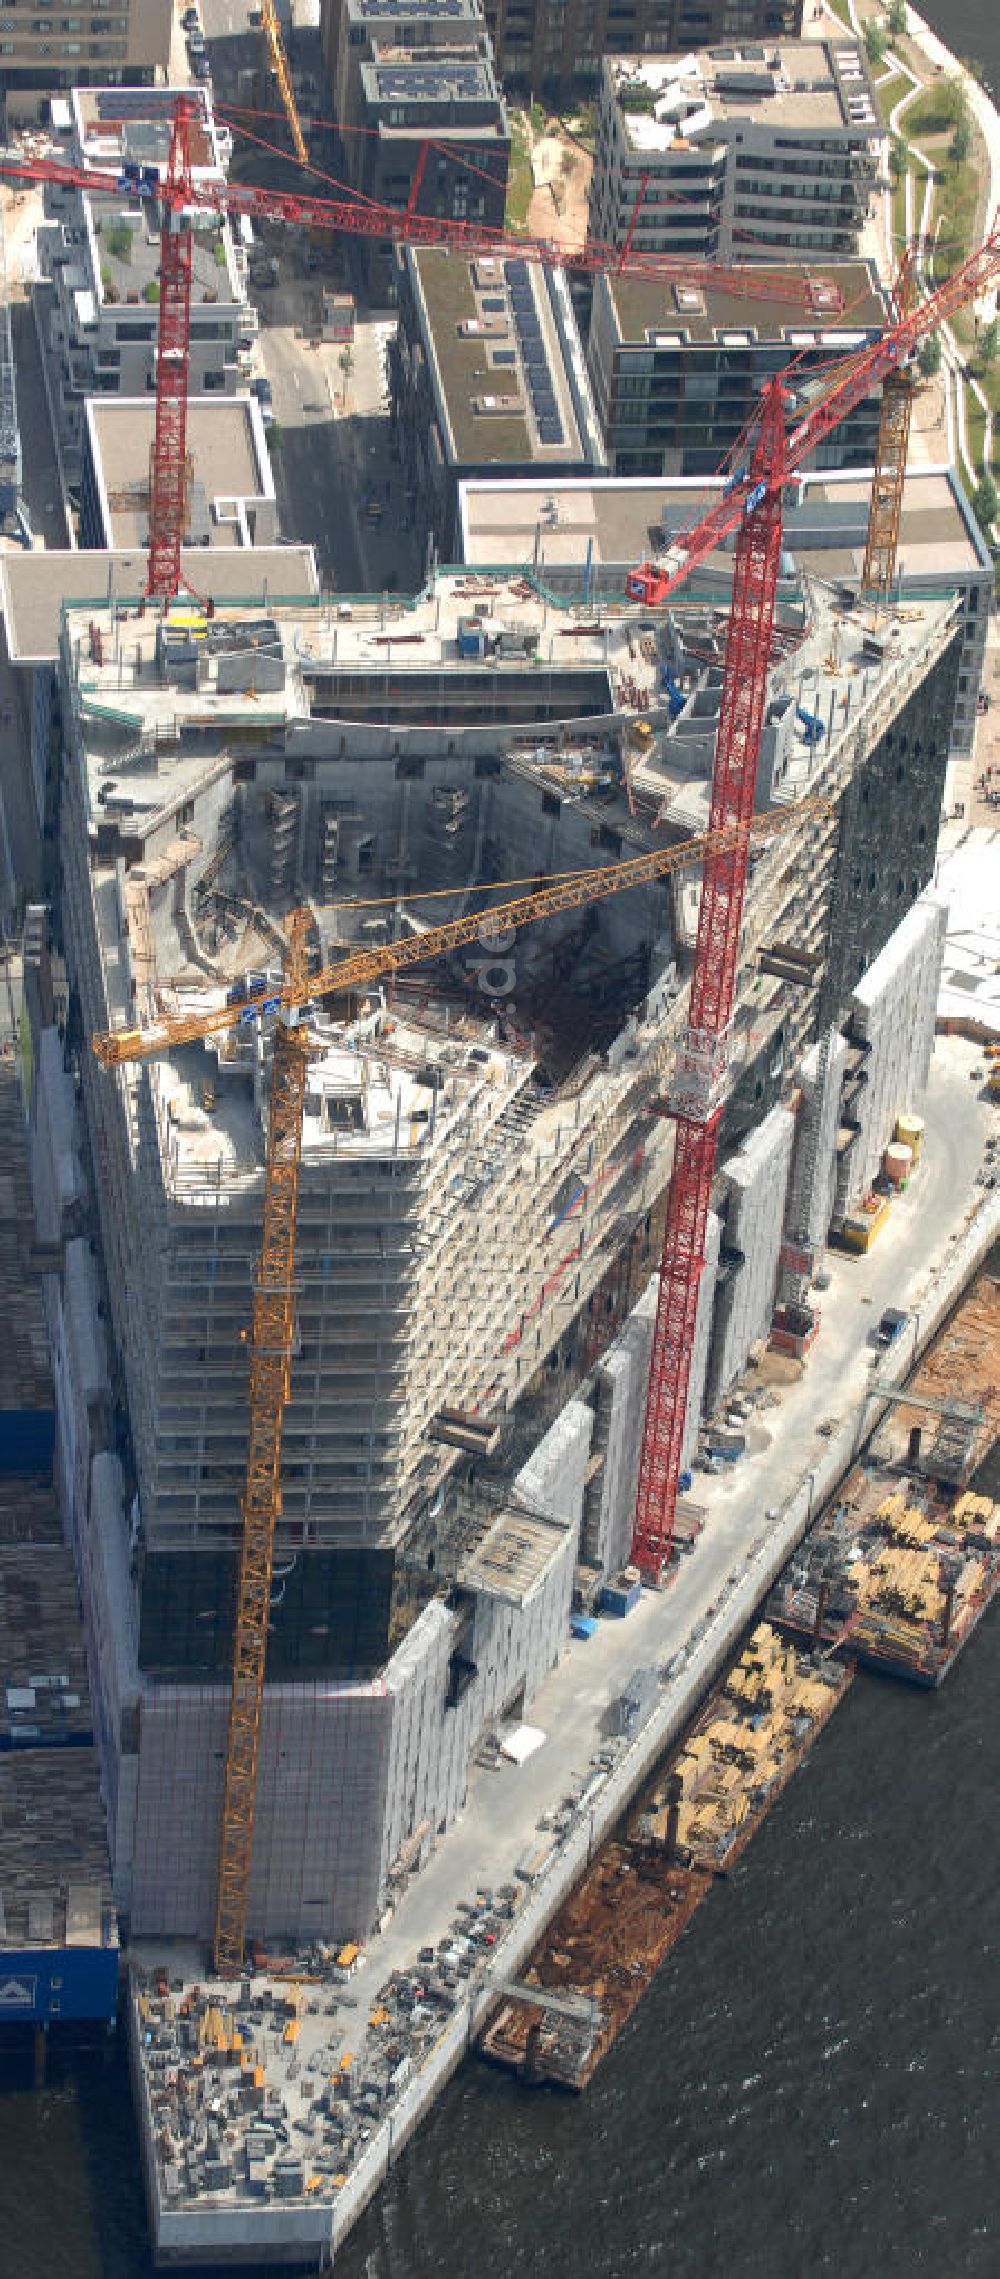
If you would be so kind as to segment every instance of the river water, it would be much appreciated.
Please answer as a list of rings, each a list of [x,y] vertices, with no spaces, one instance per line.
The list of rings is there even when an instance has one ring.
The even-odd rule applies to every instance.
[[[337,2261],[343,2279],[620,2279],[658,2269],[676,2279],[799,2279],[828,2272],[842,2279],[999,2279],[1000,2251],[1000,1602],[938,1696],[861,1678],[727,1883],[717,1886],[582,2100],[518,2090],[506,2077],[471,2061],[450,2086]],[[119,2051],[57,2060],[43,2095],[25,2092],[22,2069],[0,2063],[0,2279],[149,2279],[151,2269],[126,2069]],[[934,0],[923,11],[959,55],[977,58],[1000,90],[1000,0]]]

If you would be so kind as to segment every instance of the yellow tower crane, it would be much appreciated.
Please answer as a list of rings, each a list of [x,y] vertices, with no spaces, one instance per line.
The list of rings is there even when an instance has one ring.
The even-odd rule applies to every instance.
[[[311,1042],[302,1013],[317,1000],[370,985],[392,972],[418,965],[476,939],[487,916],[507,931],[654,881],[702,861],[710,848],[726,848],[744,839],[755,845],[786,831],[806,814],[830,810],[831,798],[818,796],[792,807],[766,811],[743,826],[704,835],[614,865],[563,875],[544,886],[404,939],[346,955],[317,973],[309,972],[309,937],[314,920],[308,907],[293,912],[288,922],[280,995],[259,990],[247,998],[200,1013],[164,1017],[141,1028],[120,1029],[93,1036],[94,1056],[108,1070],[141,1061],[228,1030],[247,1015],[276,1014],[261,1246],[253,1298],[249,1377],[250,1419],[219,1858],[214,1947],[215,1970],[223,1977],[238,1977],[244,1962],[275,1531],[281,1508],[282,1435],[293,1353],[295,1239],[306,1078]]]
[[[261,28],[270,64],[281,95],[296,156],[301,165],[307,166],[309,162],[308,150],[301,125],[287,53],[285,48],[274,0],[262,0]]]
[[[887,603],[894,580],[914,391],[912,366],[903,364],[883,379],[878,431],[862,577],[862,591],[874,604],[877,611]],[[914,250],[907,247],[899,264],[892,297],[892,320],[899,324],[910,314],[916,299]]]

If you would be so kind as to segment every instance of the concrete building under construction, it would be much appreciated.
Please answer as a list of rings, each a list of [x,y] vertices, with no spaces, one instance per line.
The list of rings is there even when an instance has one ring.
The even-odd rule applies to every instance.
[[[592,870],[704,828],[719,684],[717,634],[697,607],[639,629],[614,607],[557,605],[525,578],[448,574],[413,603],[194,608],[163,624],[116,601],[64,611],[59,659],[61,927],[72,992],[68,1052],[39,1015],[32,1114],[36,1183],[64,1261],[56,1360],[61,1454],[93,1653],[95,1706],[118,1900],[136,1933],[207,1935],[212,1922],[248,1403],[245,1342],[259,1240],[271,1049],[267,1018],[153,1061],[102,1073],[85,1040],[276,977],[288,911],[307,900],[320,962],[482,906],[488,885]],[[462,1803],[473,1753],[500,1714],[521,1709],[562,1650],[577,1570],[613,1573],[627,1556],[648,1343],[648,1301],[604,1363],[593,1304],[649,1224],[668,1177],[672,1143],[658,1103],[686,1000],[698,887],[673,875],[512,936],[490,926],[446,961],[316,1008],[298,1220],[298,1316],[276,1548],[249,1928],[258,1938],[367,1933],[396,1885]],[[871,1126],[858,1143],[866,1182],[900,1110],[916,1108],[926,1053],[881,1083],[878,971],[903,921],[921,937],[954,704],[962,634],[957,594],[923,595],[879,633],[843,594],[804,591],[790,569],[783,583],[759,799],[784,810],[784,828],[755,853],[733,1035],[736,1067],[692,1380],[687,1440],[770,1323],[797,1131],[790,1081],[814,1037],[826,970],[845,976],[837,1020],[865,1021]],[[834,653],[820,702],[802,696]],[[837,1103],[822,1127],[840,1144]]]

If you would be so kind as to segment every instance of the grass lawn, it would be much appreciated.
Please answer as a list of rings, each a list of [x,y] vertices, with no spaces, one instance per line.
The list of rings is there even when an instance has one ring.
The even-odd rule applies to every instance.
[[[935,189],[934,224],[937,239],[932,267],[933,282],[942,282],[972,251],[976,243],[977,208],[980,192],[978,170],[971,161],[961,166],[949,166]]]
[[[970,388],[965,388],[965,419],[968,444],[974,466],[978,474],[982,472],[984,463],[985,417],[978,402]]]
[[[848,30],[853,30],[853,28],[848,0],[829,0],[830,5],[836,15]]]
[[[946,137],[949,141],[954,131],[954,118],[946,80],[937,86],[928,87],[915,100],[906,113],[908,135],[920,142],[925,138]]]
[[[911,86],[912,82],[905,73],[893,71],[889,76],[878,81],[875,89],[883,122],[888,126],[891,111]],[[902,132],[907,132],[909,113],[904,113],[901,123]]]
[[[510,113],[511,143],[505,212],[507,226],[517,230],[527,229],[529,209],[534,187],[530,159],[530,144],[528,126],[523,113],[514,112]]]

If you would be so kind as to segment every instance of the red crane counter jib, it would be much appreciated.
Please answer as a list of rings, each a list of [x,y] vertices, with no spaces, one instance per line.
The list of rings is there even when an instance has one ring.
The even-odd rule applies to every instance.
[[[191,106],[181,99],[176,109],[164,191],[161,242],[156,416],[151,481],[148,595],[166,601],[176,594],[181,583],[181,552],[187,521],[187,451],[186,446],[193,235],[188,218],[194,203],[189,140]]]
[[[650,1581],[662,1581],[670,1555],[711,1190],[725,1089],[728,1033],[733,1008],[758,761],[781,549],[783,484],[786,476],[784,402],[780,381],[771,382],[765,394],[739,536],[712,789],[711,829],[736,832],[727,845],[706,855],[688,1022],[672,1076],[668,1102],[679,1127],[668,1200],[633,1534],[633,1559]]]

